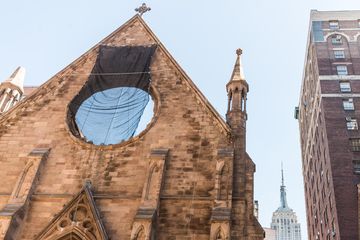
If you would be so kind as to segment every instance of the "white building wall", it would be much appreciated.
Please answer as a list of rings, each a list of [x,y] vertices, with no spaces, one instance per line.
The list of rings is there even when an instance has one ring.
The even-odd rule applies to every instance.
[[[273,213],[272,223],[271,224],[271,228],[275,230],[276,234],[276,240],[301,240],[301,230],[300,225],[301,224],[297,223],[297,218],[295,212],[294,212],[290,209],[279,209]]]

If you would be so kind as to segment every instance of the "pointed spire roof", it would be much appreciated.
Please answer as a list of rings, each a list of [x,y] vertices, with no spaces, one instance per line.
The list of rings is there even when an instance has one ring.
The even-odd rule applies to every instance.
[[[237,57],[233,71],[230,81],[238,81],[242,80],[245,81],[245,77],[241,60],[242,50],[240,48],[236,50]]]
[[[280,187],[280,208],[279,206],[278,210],[291,210],[288,206],[287,202],[285,185],[284,184],[284,177],[283,164],[281,164],[281,171],[282,179],[282,183]]]
[[[13,85],[23,92],[24,92],[23,86],[25,75],[26,72],[24,67],[19,66],[8,79],[5,80],[4,83],[9,83]]]

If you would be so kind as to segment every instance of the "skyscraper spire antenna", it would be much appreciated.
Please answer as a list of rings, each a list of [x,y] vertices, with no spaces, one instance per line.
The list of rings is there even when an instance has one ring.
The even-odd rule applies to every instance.
[[[287,204],[286,191],[284,183],[284,178],[283,163],[281,163],[281,167],[282,181],[282,185],[280,187],[280,200],[281,204],[280,208],[283,209],[287,209],[289,208]]]
[[[283,162],[281,162],[281,167],[282,181],[282,186],[284,186],[284,179],[283,166]]]
[[[276,231],[276,239],[282,239],[301,240],[300,225],[297,221],[296,213],[289,207],[287,203],[286,190],[284,178],[284,168],[282,160],[281,162],[281,175],[280,198],[280,205],[275,212],[273,212],[271,227],[273,229]]]

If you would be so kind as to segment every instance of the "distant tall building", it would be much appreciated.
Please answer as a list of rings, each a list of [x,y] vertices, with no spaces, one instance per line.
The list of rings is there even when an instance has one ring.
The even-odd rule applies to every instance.
[[[309,32],[300,101],[295,113],[299,121],[300,129],[304,184],[306,200],[308,231],[308,240],[325,239],[339,239],[352,240],[359,239],[358,193],[357,186],[360,179],[359,175],[360,159],[360,133],[358,129],[358,123],[360,116],[360,11],[338,11],[322,12],[314,10],[311,13]]]
[[[280,188],[280,206],[273,214],[272,220],[271,227],[275,232],[275,240],[301,240],[301,232],[300,223],[297,222],[297,217],[295,212],[289,207],[287,203],[286,192],[284,183],[284,179],[283,170],[282,171],[282,184]]]
[[[265,232],[265,236],[264,240],[276,240],[276,231],[274,229],[268,228],[263,228]]]

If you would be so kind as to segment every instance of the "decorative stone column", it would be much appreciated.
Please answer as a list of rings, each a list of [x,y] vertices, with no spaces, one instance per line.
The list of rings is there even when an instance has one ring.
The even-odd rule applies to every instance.
[[[149,161],[149,166],[143,190],[141,204],[138,210],[133,223],[131,235],[131,240],[144,239],[148,240],[155,239],[153,230],[158,212],[159,203],[161,188],[162,190],[163,177],[165,169],[165,161],[168,154],[169,149],[153,149]]]
[[[18,226],[22,225],[21,223],[25,217],[27,211],[31,196],[36,186],[41,170],[41,168],[48,155],[50,150],[48,149],[38,148],[40,149],[34,149],[29,155],[26,162],[23,170],[19,176],[12,193],[8,202],[0,212],[0,239],[7,239],[7,235],[12,237],[9,239],[15,239],[16,234],[19,232]]]

